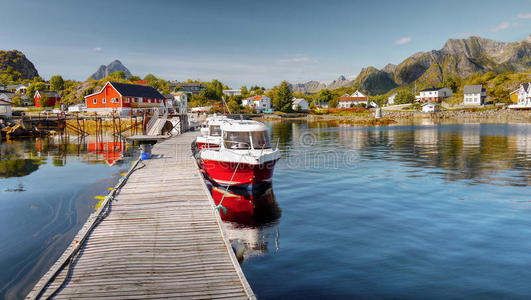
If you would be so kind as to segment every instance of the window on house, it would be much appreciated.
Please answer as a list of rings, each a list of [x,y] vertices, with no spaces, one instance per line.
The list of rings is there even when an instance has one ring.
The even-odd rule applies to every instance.
[[[130,99],[129,101],[130,98],[126,97],[124,101],[125,103],[129,103]]]
[[[103,98],[102,101],[103,104],[106,104],[106,98]]]
[[[97,104],[97,100],[95,97],[93,100],[93,104]]]

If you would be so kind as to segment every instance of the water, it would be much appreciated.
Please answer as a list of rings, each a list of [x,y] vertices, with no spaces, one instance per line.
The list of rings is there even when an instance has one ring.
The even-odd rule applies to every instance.
[[[531,206],[529,192],[531,157],[531,125],[523,124],[414,125],[372,128],[354,127],[341,123],[269,122],[274,144],[278,141],[283,157],[276,166],[273,186],[263,194],[251,196],[270,205],[271,210],[256,220],[242,214],[234,218],[239,222],[224,222],[225,229],[237,249],[248,248],[241,254],[243,271],[259,299],[370,298],[527,298],[531,293]],[[107,150],[96,150],[93,143],[44,139],[2,144],[0,150],[0,298],[22,298],[67,246],[97,202],[92,197],[108,193],[106,188],[115,184],[120,173],[131,166],[128,162],[115,162],[123,150],[122,145],[106,144]],[[228,194],[228,199],[250,199],[248,195]]]
[[[374,128],[351,127],[343,124],[292,122],[268,123],[283,152],[283,157],[276,167],[273,186],[276,203],[282,211],[281,218],[269,223],[241,227],[242,232],[252,230],[268,244],[259,255],[250,255],[242,265],[243,271],[259,299],[371,298],[527,298],[531,293],[531,200],[528,187],[531,177],[531,124],[490,124],[399,126]]]
[[[103,143],[90,137],[80,140],[74,137],[68,138],[54,137],[56,138],[30,139],[0,143],[0,299],[23,299],[40,278],[58,258],[70,243],[98,202],[93,196],[105,195],[109,192],[107,188],[116,185],[121,172],[130,168],[131,150],[125,148],[125,144],[107,137]]]

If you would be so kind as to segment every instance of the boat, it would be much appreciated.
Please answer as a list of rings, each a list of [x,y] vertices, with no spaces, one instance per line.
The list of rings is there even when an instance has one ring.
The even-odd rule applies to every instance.
[[[220,126],[226,121],[230,119],[225,116],[215,116],[207,118],[201,126],[200,133],[202,135],[196,138],[196,143],[199,150],[206,148],[213,149],[218,149],[221,143],[222,138],[221,137],[221,131]]]
[[[271,183],[273,174],[274,167],[280,156],[280,152],[278,146],[273,149],[270,143],[267,127],[262,123],[258,121],[225,119],[220,125],[221,135],[221,140],[218,148],[213,148],[203,147],[199,154],[200,163],[203,170],[207,177],[216,184],[222,186],[227,186],[251,188],[259,187],[261,183]]]

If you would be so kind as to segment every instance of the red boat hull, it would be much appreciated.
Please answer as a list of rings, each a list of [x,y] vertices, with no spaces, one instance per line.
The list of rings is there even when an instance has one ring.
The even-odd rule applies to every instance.
[[[201,164],[204,170],[210,178],[220,185],[228,185],[232,186],[241,185],[253,185],[266,182],[271,182],[275,165],[278,160],[274,160],[257,165],[252,165],[243,163],[237,164],[239,163],[217,161],[211,160],[205,160],[201,159]]]

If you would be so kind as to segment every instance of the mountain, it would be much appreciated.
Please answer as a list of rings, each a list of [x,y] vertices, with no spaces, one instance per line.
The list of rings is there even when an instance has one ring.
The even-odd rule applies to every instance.
[[[17,50],[6,51],[0,50],[0,73],[6,71],[11,73],[14,71],[20,73],[21,78],[26,79],[31,79],[34,77],[39,76],[38,72],[32,62],[27,59],[23,53]]]
[[[291,84],[291,87],[294,92],[303,93],[314,93],[326,88],[327,89],[335,89],[343,87],[352,85],[353,80],[349,79],[342,75],[337,79],[330,82],[308,81],[309,82]]]
[[[101,65],[96,72],[89,77],[89,78],[98,80],[106,77],[113,72],[118,71],[124,71],[125,73],[126,78],[127,78],[133,75],[131,73],[119,60],[115,60],[108,65],[107,66]]]
[[[389,64],[380,70],[373,67],[363,68],[354,81],[344,81],[338,87],[351,86],[361,89],[371,95],[382,94],[398,86],[408,85],[416,82],[419,87],[437,86],[441,84],[450,76],[466,77],[475,73],[484,73],[488,72],[503,73],[508,71],[515,72],[527,71],[531,66],[531,34],[525,40],[514,42],[502,42],[475,36],[464,39],[449,39],[445,44],[442,49],[416,53],[407,58],[397,65]],[[311,85],[301,84],[310,91],[315,92],[325,87],[331,88],[327,85]]]

